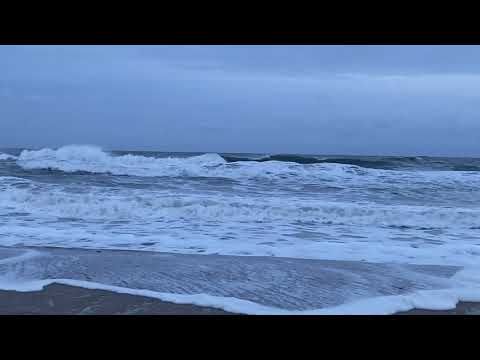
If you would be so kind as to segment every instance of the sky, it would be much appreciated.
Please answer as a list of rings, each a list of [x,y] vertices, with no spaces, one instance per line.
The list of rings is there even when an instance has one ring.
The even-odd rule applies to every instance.
[[[92,144],[108,149],[174,151],[272,153],[396,155],[480,156],[480,46],[281,46],[277,45],[227,46],[0,46],[0,147],[57,147],[70,144]]]

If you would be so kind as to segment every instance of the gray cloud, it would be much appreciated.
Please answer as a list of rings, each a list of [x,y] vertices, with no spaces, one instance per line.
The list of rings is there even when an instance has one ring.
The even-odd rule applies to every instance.
[[[480,47],[474,46],[178,46],[0,46],[0,147],[17,146],[58,146],[70,143],[94,143],[108,148],[147,149],[182,151],[270,152],[394,154],[480,155],[479,141]]]

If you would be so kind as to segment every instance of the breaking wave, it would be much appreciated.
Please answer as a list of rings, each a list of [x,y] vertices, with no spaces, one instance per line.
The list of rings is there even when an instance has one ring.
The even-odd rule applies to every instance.
[[[27,170],[36,169],[41,169],[60,170],[66,172],[75,172],[82,171],[94,173],[108,173],[116,175],[161,176],[201,176],[210,168],[224,164],[225,160],[217,154],[207,154],[186,158],[159,158],[142,156],[129,154],[121,156],[115,156],[104,151],[100,147],[81,145],[63,146],[57,150],[45,149],[35,151],[25,150],[21,153],[17,161],[18,165]]]
[[[362,175],[369,170],[353,165],[331,164],[300,164],[294,161],[279,160],[275,157],[269,157],[267,161],[254,161],[230,162],[218,154],[213,153],[187,157],[166,157],[162,158],[129,154],[119,156],[104,151],[98,147],[82,145],[78,146],[72,145],[53,150],[48,148],[34,151],[24,149],[18,158],[17,164],[26,170],[39,169],[58,170],[71,173],[76,172],[105,173],[116,175],[150,176],[159,177],[163,176],[190,177],[211,177],[244,178],[260,177],[273,178],[297,177],[310,178],[328,173],[339,175],[344,173]]]
[[[223,157],[215,153],[184,157],[160,157],[139,155],[130,153],[121,155],[104,151],[98,147],[82,145],[78,146],[70,145],[55,150],[45,149],[35,151],[23,150],[15,163],[26,171],[38,170],[57,171],[79,174],[92,173],[146,177],[209,178],[219,178],[249,182],[250,180],[271,181],[287,184],[291,187],[301,189],[312,184],[324,189],[335,187],[339,190],[356,188],[371,189],[379,188],[376,193],[380,196],[382,191],[387,191],[392,195],[416,197],[420,188],[429,193],[433,191],[441,191],[447,195],[460,189],[467,194],[460,199],[471,199],[471,194],[480,184],[479,173],[470,171],[407,171],[366,168],[358,165],[325,162],[300,164],[294,161],[297,156],[259,158],[252,157],[257,160],[232,161],[231,157]]]
[[[302,155],[277,154],[279,155],[252,156],[221,155],[228,163],[241,162],[263,162],[274,161],[287,162],[301,164],[337,164],[350,165],[372,169],[397,170],[417,169],[432,170],[459,171],[480,171],[480,159],[443,159],[423,157],[378,157],[368,156],[362,157],[358,156],[354,157],[326,157]]]
[[[0,161],[5,160],[13,160],[17,159],[17,157],[9,154],[1,153],[0,154]]]
[[[119,192],[114,189],[90,188],[88,192],[71,192],[54,185],[42,185],[22,179],[3,177],[0,182],[0,200],[9,214],[13,213],[27,215],[64,217],[68,218],[116,220],[143,219],[184,219],[238,222],[236,221],[263,222],[281,221],[286,223],[301,222],[314,222],[318,224],[337,225],[369,225],[402,229],[414,229],[423,230],[449,228],[457,228],[474,229],[480,222],[480,209],[455,208],[420,206],[392,206],[366,202],[359,204],[301,199],[285,199],[272,196],[259,199],[236,196],[179,196],[157,191],[131,190]]]

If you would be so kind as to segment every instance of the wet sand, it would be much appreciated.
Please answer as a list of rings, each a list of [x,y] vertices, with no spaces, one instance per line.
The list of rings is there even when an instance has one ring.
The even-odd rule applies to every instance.
[[[431,310],[415,309],[405,312],[396,313],[399,315],[480,315],[480,303],[468,302],[460,302],[455,309],[449,310]]]
[[[98,250],[55,248],[0,248],[0,275],[21,280],[65,279],[102,284],[121,288],[142,289],[162,293],[191,295],[200,294],[244,300],[263,306],[287,310],[306,310],[326,308],[365,298],[412,293],[419,290],[438,289],[448,286],[448,279],[460,269],[450,266],[389,264],[352,261],[298,259],[293,258],[159,253],[140,251]]]
[[[89,250],[85,249],[0,247],[0,276],[21,280],[69,279],[74,281],[89,282],[124,288],[141,289],[162,293],[192,295],[199,294],[221,297],[231,297],[265,306],[287,310],[308,310],[332,307],[361,298],[407,294],[420,290],[439,289],[449,285],[448,280],[461,268],[452,266],[426,265],[409,265],[330,260],[317,260],[270,257],[180,254],[117,250]],[[0,314],[213,314],[227,314],[222,310],[193,305],[176,304],[146,297],[56,284],[52,284],[41,291],[29,292],[0,291]],[[480,313],[480,304],[462,303],[455,310],[441,311],[413,310],[399,314],[466,314]]]
[[[30,292],[0,291],[0,315],[237,315],[217,309],[192,305],[175,304],[147,297],[118,293],[102,290],[93,290],[59,284],[50,284],[41,291]],[[444,311],[424,310],[416,309],[400,313],[396,315],[480,315],[480,303],[465,303],[458,304],[456,309]]]
[[[152,298],[100,290],[93,290],[59,284],[52,284],[47,286],[41,291],[30,292],[0,291],[0,315],[226,315],[231,314],[219,309],[189,305],[169,303]]]

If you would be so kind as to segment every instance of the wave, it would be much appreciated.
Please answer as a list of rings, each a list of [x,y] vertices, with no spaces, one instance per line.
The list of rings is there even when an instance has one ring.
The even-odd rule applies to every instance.
[[[351,165],[369,169],[398,170],[416,169],[425,170],[465,171],[480,171],[480,160],[476,159],[446,159],[440,160],[431,158],[406,156],[407,157],[375,157],[371,156],[359,157],[326,157],[303,155],[277,154],[278,155],[255,156],[245,156],[221,155],[228,163],[241,162],[262,162],[275,161],[300,164],[304,165],[311,164],[336,164]]]
[[[60,170],[66,172],[75,172],[84,171],[92,173],[108,173],[116,175],[161,176],[201,176],[209,168],[224,164],[225,160],[216,154],[207,154],[186,158],[159,158],[142,156],[129,154],[121,156],[115,156],[109,153],[105,152],[99,147],[83,145],[70,145],[54,150],[48,148],[36,151],[24,150],[20,155],[17,161],[18,165],[27,170],[38,169]]]
[[[218,154],[213,153],[187,157],[170,157],[162,158],[129,154],[119,156],[104,151],[99,147],[83,145],[70,145],[54,150],[48,148],[34,151],[28,150],[23,150],[17,160],[18,165],[27,170],[39,169],[56,170],[72,173],[78,172],[105,173],[117,175],[151,176],[155,177],[168,176],[241,178],[253,178],[257,177],[270,178],[284,178],[289,177],[309,179],[313,177],[324,176],[327,171],[332,175],[351,174],[364,174],[366,169],[362,169],[357,166],[333,164],[310,164],[324,166],[306,167],[293,161],[287,162],[278,160],[274,157],[265,158],[264,161],[250,161],[238,162],[228,158],[230,162]]]
[[[23,292],[40,291],[46,286],[54,283],[149,297],[180,304],[192,304],[217,308],[236,313],[264,315],[365,314],[391,314],[416,308],[438,310],[453,309],[459,301],[480,301],[480,295],[478,266],[465,268],[445,279],[404,266],[364,264],[375,269],[378,273],[359,271],[364,267],[353,264],[336,265],[326,262],[321,265],[325,274],[336,273],[344,280],[340,288],[333,290],[334,302],[328,301],[329,297],[324,297],[318,302],[306,306],[297,300],[292,303],[281,299],[273,303],[265,300],[265,291],[259,291],[263,295],[251,297],[251,292],[237,293],[220,285],[213,294],[210,286],[206,288],[201,280],[196,282],[195,292],[188,291],[193,287],[189,284],[185,284],[180,291],[175,291],[167,284],[161,282],[162,277],[151,283],[144,275],[152,261],[146,261],[143,268],[115,268],[116,261],[107,261],[107,271],[113,265],[117,276],[104,276],[112,271],[95,272],[95,267],[101,260],[74,252],[76,260],[73,264],[51,250],[44,249],[32,251],[18,252],[0,262],[3,266],[0,273],[0,289]],[[254,284],[270,284],[270,277],[252,278],[248,275],[249,288]],[[283,293],[269,290],[271,287],[260,286],[268,290],[267,299]],[[239,285],[243,285],[241,273],[234,262],[231,266],[238,273]],[[49,271],[43,270],[42,259],[48,258]],[[400,282],[408,287],[407,291],[394,286]],[[120,256],[131,256],[133,261],[127,261],[135,265],[135,254],[131,253]],[[201,273],[187,278],[189,282],[200,277]],[[391,276],[392,270],[401,274],[392,280]],[[382,287],[393,288],[393,291],[379,291]],[[201,266],[203,272],[215,265]],[[325,276],[319,281],[328,281],[330,276]],[[304,289],[301,283],[292,288]],[[287,282],[295,281],[295,277],[288,277]],[[269,270],[272,274],[275,268],[270,265]],[[249,265],[250,272],[256,263]],[[281,274],[286,270],[275,270]],[[121,275],[128,272],[128,278]],[[147,259],[153,255],[146,254]],[[18,271],[18,267],[26,270]]]
[[[244,162],[248,161],[259,162],[275,161],[286,162],[301,164],[313,164],[322,163],[322,161],[314,157],[303,156],[299,155],[269,155],[257,157],[245,157],[239,156],[221,155],[228,163],[235,162]]]
[[[12,281],[1,280],[0,289],[21,292],[41,291],[47,286],[53,284],[61,284],[88,289],[109,291],[121,294],[127,294],[152,298],[177,304],[188,304],[219,309],[232,313],[252,315],[283,315],[294,316],[317,315],[389,315],[414,309],[448,310],[454,309],[459,302],[480,302],[480,291],[476,284],[459,284],[459,286],[445,289],[427,290],[418,290],[408,294],[370,297],[364,299],[351,301],[340,305],[308,310],[292,310],[269,306],[251,301],[229,296],[230,297],[206,294],[189,294],[169,293],[129,287],[111,285],[90,281],[70,279],[52,279]]]
[[[10,181],[1,181],[0,201],[3,205],[3,214],[29,214],[40,217],[49,216],[74,219],[131,220],[178,220],[195,221],[199,220],[212,221],[245,222],[280,222],[288,224],[294,222],[312,222],[317,224],[338,225],[376,226],[400,230],[423,230],[457,228],[474,229],[480,221],[480,209],[398,205],[394,206],[367,202],[359,203],[334,202],[314,200],[281,198],[273,196],[264,196],[260,199],[214,195],[205,196],[195,195],[172,195],[167,192],[138,190],[121,190],[90,187],[87,192],[71,192],[54,185],[42,185],[32,182],[24,181],[20,183],[15,178]]]
[[[116,175],[162,176],[211,176],[215,167],[237,169],[254,168],[254,164],[266,164],[277,169],[276,163],[282,163],[285,167],[297,165],[322,165],[337,170],[343,166],[350,170],[354,169],[377,170],[414,170],[418,171],[429,170],[463,172],[480,172],[480,159],[442,158],[415,157],[411,156],[400,157],[366,156],[324,156],[285,154],[261,155],[225,154],[212,153],[187,157],[175,155],[168,157],[157,157],[158,154],[146,155],[146,153],[136,154],[122,152],[122,154],[106,152],[99,147],[86,145],[68,145],[55,150],[47,148],[35,151],[25,150],[17,157],[7,154],[0,153],[0,160],[16,160],[19,165],[26,169],[46,169],[70,172],[84,171],[95,173],[110,173]],[[318,167],[321,171],[329,170],[324,167]],[[269,172],[268,168],[257,168]]]
[[[244,162],[248,161],[257,162],[263,162],[274,161],[300,164],[304,165],[311,164],[318,164],[331,163],[360,166],[367,168],[392,168],[395,164],[390,161],[374,160],[366,160],[351,158],[322,158],[315,156],[281,154],[275,155],[268,155],[261,157],[251,157],[233,156],[221,155],[228,162]]]
[[[17,158],[18,157],[9,154],[1,153],[0,154],[0,161],[7,160],[16,160]]]
[[[159,157],[128,154],[122,155],[106,152],[97,147],[82,145],[69,145],[56,150],[44,149],[35,151],[23,150],[15,163],[26,170],[43,170],[82,174],[93,173],[147,177],[195,177],[224,178],[241,181],[248,180],[286,181],[292,184],[337,183],[343,188],[354,186],[374,186],[379,183],[398,187],[401,191],[406,186],[402,182],[424,186],[447,187],[462,185],[467,187],[476,186],[479,180],[475,172],[457,171],[395,171],[362,167],[357,165],[338,163],[330,163],[331,159],[320,159],[321,163],[310,163],[300,164],[297,156],[272,156],[241,161],[233,161],[233,157],[225,158],[215,153],[184,157]]]

